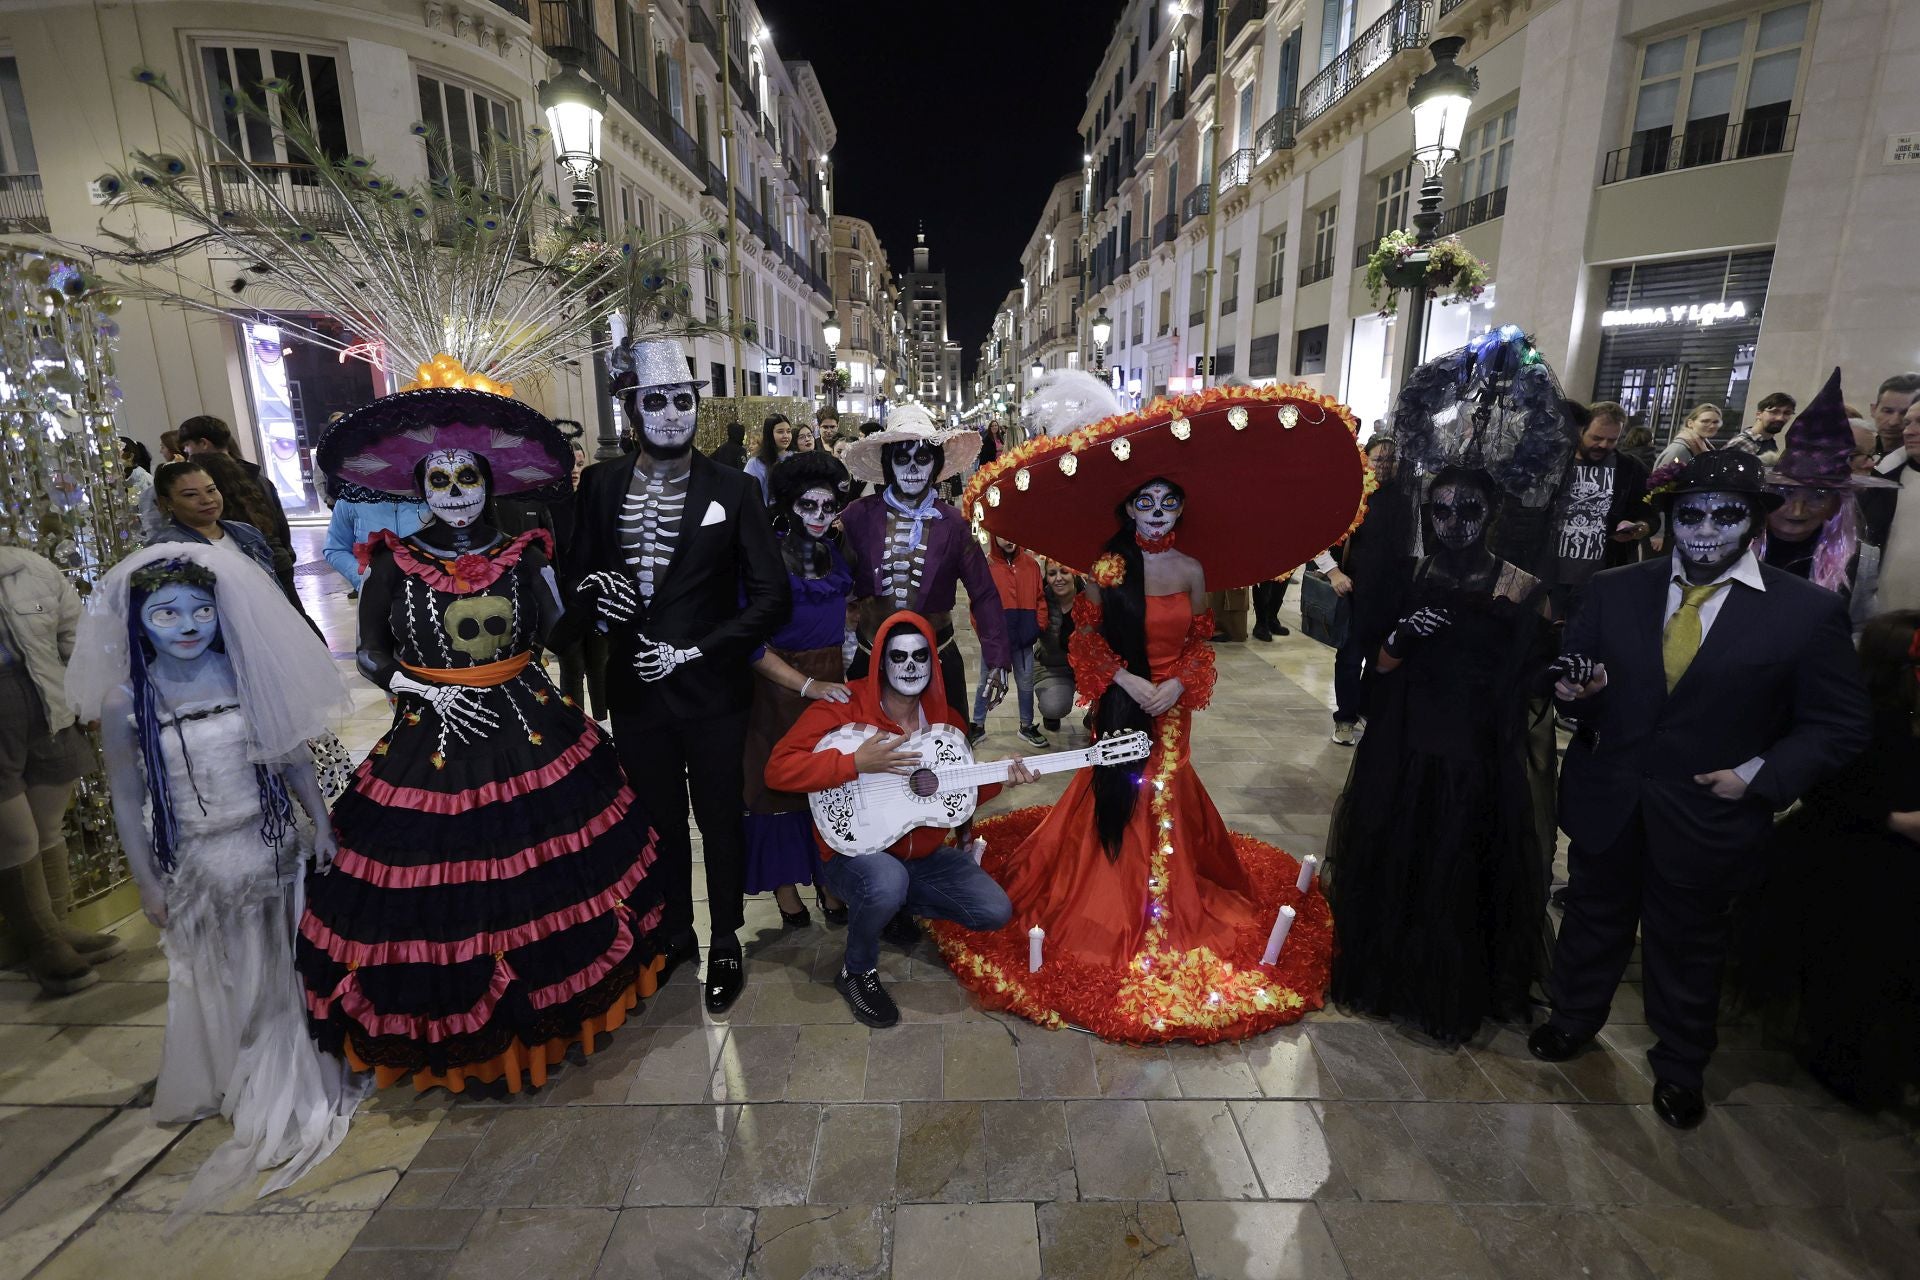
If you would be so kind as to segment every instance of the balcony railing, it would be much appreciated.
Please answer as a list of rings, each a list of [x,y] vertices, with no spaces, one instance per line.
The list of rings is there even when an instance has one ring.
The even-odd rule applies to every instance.
[[[689,29],[692,40],[708,48],[716,59],[722,56],[720,39],[711,19],[701,3],[689,3],[688,7]]]
[[[1237,295],[1225,297],[1221,300],[1219,314],[1223,317],[1233,314],[1237,311],[1238,300]]]
[[[1365,267],[1370,256],[1380,243],[1383,237],[1376,237],[1357,244],[1353,266],[1357,269]]]
[[[1156,223],[1153,236],[1154,245],[1169,243],[1176,238],[1179,228],[1179,219],[1175,214],[1170,212]]]
[[[1144,263],[1150,255],[1152,244],[1148,237],[1143,236],[1133,241],[1132,257],[1135,264]]]
[[[695,175],[705,175],[705,159],[694,139],[646,87],[639,75],[593,32],[590,15],[574,0],[540,0],[538,36],[542,49],[556,57],[564,51],[578,57],[591,77]]]
[[[1267,8],[1266,0],[1237,0],[1228,11],[1226,22],[1226,41],[1230,48],[1241,30],[1250,23],[1264,18]]]
[[[46,214],[41,176],[37,173],[0,174],[0,232],[50,232],[50,224]]]
[[[347,224],[347,210],[334,192],[318,178],[313,166],[259,163],[244,167],[236,164],[211,164],[203,170],[208,206],[231,222],[244,225],[287,225],[292,222],[314,230],[340,230]],[[247,167],[271,184],[270,188],[248,178]]]
[[[1608,153],[1603,171],[1602,184],[1666,172],[1771,154],[1792,152],[1796,140],[1798,115],[1758,118],[1725,125],[1691,126],[1679,136],[1672,136],[1669,130],[1649,131],[1634,144]]]
[[[1275,277],[1263,282],[1258,286],[1256,293],[1256,303],[1263,303],[1279,296],[1282,290],[1282,278],[1278,272],[1284,270],[1283,266],[1277,270]]]
[[[529,19],[527,0],[492,0],[493,5],[523,20]]]
[[[1218,189],[1223,196],[1235,189],[1249,184],[1253,174],[1255,153],[1253,148],[1242,148],[1229,155],[1220,169]]]
[[[1142,134],[1140,144],[1140,151],[1142,158],[1151,159],[1158,153],[1158,127],[1149,127]]]
[[[1211,204],[1211,187],[1209,183],[1202,183],[1189,192],[1183,200],[1180,219],[1182,227],[1196,217],[1210,212]]]
[[[1457,205],[1443,213],[1437,234],[1451,235],[1504,215],[1507,200],[1508,188],[1502,187]]]
[[[1259,126],[1255,136],[1254,161],[1256,166],[1263,164],[1276,152],[1291,149],[1294,144],[1297,115],[1296,109],[1290,106],[1282,109]]]
[[[1198,328],[1203,324],[1206,318],[1206,311],[1203,309],[1189,313],[1189,324],[1190,328]]]
[[[1329,278],[1335,273],[1335,258],[1330,255],[1317,261],[1311,262],[1302,267],[1299,274],[1299,286],[1304,287]]]
[[[1398,0],[1394,7],[1364,31],[1301,89],[1299,100],[1299,123],[1303,127],[1322,115],[1398,52],[1425,47],[1429,37],[1432,0]]]

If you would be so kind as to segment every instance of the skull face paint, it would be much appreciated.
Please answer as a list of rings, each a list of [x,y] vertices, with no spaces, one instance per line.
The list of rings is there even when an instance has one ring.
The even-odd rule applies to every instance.
[[[487,497],[487,485],[475,455],[464,449],[434,451],[424,459],[422,484],[424,500],[436,518],[447,526],[458,529],[473,525],[481,518]]]
[[[647,454],[658,459],[682,457],[691,450],[697,419],[698,391],[691,382],[643,388],[634,400],[640,420]]]
[[[932,483],[941,458],[941,451],[934,444],[900,441],[885,446],[884,458],[890,479],[889,483],[900,498],[917,503]]]
[[[1458,483],[1447,483],[1436,488],[1431,495],[1431,518],[1436,539],[1449,551],[1458,552],[1472,548],[1484,540],[1489,513],[1487,497],[1476,485]]]
[[[1747,500],[1739,494],[1722,492],[1685,493],[1674,499],[1672,509],[1676,549],[1684,564],[1694,573],[1717,576],[1743,552],[1755,531],[1752,510]]]
[[[185,661],[197,659],[206,651],[218,634],[219,619],[213,593],[205,588],[185,583],[168,583],[154,590],[141,606],[141,618],[144,631],[156,654]]]
[[[916,630],[906,629],[895,632],[887,639],[883,650],[885,679],[896,693],[909,698],[917,698],[924,693],[930,682],[933,657],[931,645],[927,638]]]
[[[839,500],[832,491],[824,487],[813,487],[804,491],[793,501],[791,512],[794,519],[810,538],[820,539],[825,537],[839,509]]]
[[[1172,531],[1183,513],[1184,497],[1174,486],[1164,481],[1157,480],[1149,483],[1133,494],[1127,505],[1127,514],[1134,524],[1136,535],[1142,542],[1162,538]]]
[[[507,598],[495,596],[471,596],[454,601],[446,608],[443,624],[453,648],[480,663],[492,661],[509,642],[512,619],[512,603]]]

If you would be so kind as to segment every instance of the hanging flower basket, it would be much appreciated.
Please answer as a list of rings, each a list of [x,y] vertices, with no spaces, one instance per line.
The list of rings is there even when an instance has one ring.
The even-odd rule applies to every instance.
[[[1400,291],[1424,284],[1442,305],[1476,299],[1483,293],[1488,275],[1487,265],[1464,247],[1457,237],[1450,236],[1419,246],[1414,233],[1400,229],[1383,237],[1368,258],[1365,278],[1371,300],[1383,317],[1396,314]]]

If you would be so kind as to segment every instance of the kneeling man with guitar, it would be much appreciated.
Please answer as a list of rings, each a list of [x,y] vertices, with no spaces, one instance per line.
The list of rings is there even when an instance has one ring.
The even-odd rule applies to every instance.
[[[1088,764],[1089,751],[1063,752],[1024,762],[1020,757],[984,764],[974,764],[966,739],[966,724],[946,699],[932,626],[915,612],[898,611],[876,632],[875,660],[865,680],[850,684],[848,701],[815,700],[775,747],[766,768],[766,783],[777,790],[808,794],[823,861],[819,880],[849,907],[846,955],[835,982],[857,1020],[870,1027],[892,1026],[899,1011],[877,977],[878,945],[883,931],[898,913],[951,920],[971,930],[1003,928],[1012,916],[1009,899],[964,846],[975,805],[1007,786],[1033,781],[1041,774]]]

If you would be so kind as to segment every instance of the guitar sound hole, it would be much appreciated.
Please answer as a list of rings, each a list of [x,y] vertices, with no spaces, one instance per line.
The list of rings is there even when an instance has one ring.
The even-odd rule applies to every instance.
[[[914,795],[923,798],[933,797],[938,791],[938,777],[931,769],[919,768],[909,775],[908,784]]]

